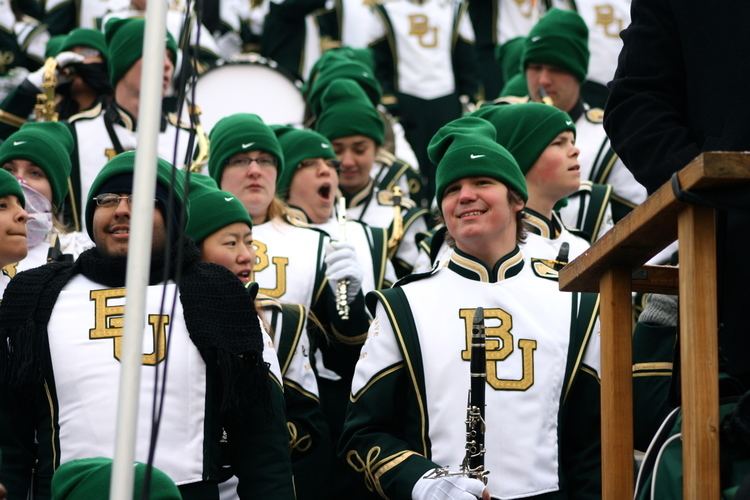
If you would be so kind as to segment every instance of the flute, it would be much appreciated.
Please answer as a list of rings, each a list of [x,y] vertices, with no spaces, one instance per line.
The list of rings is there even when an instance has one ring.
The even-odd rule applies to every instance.
[[[342,279],[337,282],[336,297],[336,306],[337,312],[342,320],[349,320],[350,308],[348,302],[348,295],[349,279]],[[338,199],[338,206],[337,221],[339,225],[340,232],[339,237],[339,241],[346,242],[346,225],[347,221],[346,214],[346,201],[343,196]]]

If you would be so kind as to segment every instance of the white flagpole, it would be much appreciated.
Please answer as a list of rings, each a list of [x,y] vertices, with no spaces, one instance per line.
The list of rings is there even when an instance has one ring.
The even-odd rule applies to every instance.
[[[139,398],[143,335],[145,324],[145,301],[150,265],[155,189],[156,185],[157,146],[160,128],[163,74],[166,32],[166,1],[149,1],[147,4],[138,119],[137,144],[133,185],[133,204],[131,214],[126,281],[127,296],[124,325],[114,456],[109,499],[114,500],[132,500],[134,475],[133,465],[137,435],[137,421]]]

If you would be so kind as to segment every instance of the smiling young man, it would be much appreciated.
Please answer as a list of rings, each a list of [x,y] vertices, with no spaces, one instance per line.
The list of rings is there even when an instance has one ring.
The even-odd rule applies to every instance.
[[[556,107],[569,114],[577,128],[577,145],[580,150],[581,178],[599,184],[609,184],[613,186],[614,215],[615,222],[646,198],[646,191],[626,168],[612,149],[603,127],[603,109],[590,107],[581,97],[581,86],[588,72],[590,54],[588,45],[589,31],[582,17],[577,12],[552,9],[539,20],[525,40],[522,62],[531,100],[540,101],[547,95]]]
[[[384,133],[383,124],[378,114],[359,85],[350,79],[339,79],[330,84],[322,96],[321,111],[315,126],[317,131],[330,140],[340,163],[339,187],[347,202],[347,213],[350,218],[366,223],[372,227],[386,228],[389,232],[391,260],[398,276],[403,276],[411,272],[418,251],[415,238],[416,234],[426,230],[426,219],[427,211],[417,206],[406,191],[401,193],[399,216],[403,232],[394,236],[395,223],[394,190],[399,187],[399,168],[382,169],[374,180],[371,174],[375,164],[378,148],[383,141]]]
[[[594,298],[559,292],[556,279],[536,273],[524,259],[518,246],[525,236],[519,219],[528,195],[522,171],[510,153],[495,142],[495,130],[489,122],[476,117],[464,117],[441,128],[430,143],[429,152],[437,166],[436,195],[449,234],[456,244],[446,265],[427,273],[402,280],[394,288],[368,294],[368,303],[376,314],[356,369],[340,453],[355,471],[361,472],[370,490],[385,498],[439,499],[514,498],[600,498],[598,395],[598,335],[592,319]],[[430,477],[435,468],[449,466],[455,470],[463,461],[466,444],[467,395],[470,384],[471,332],[477,306],[484,309],[486,341],[485,468],[490,471],[487,484],[465,477]]]
[[[184,499],[218,499],[218,487],[225,459],[221,455],[222,436],[225,432],[233,472],[239,479],[238,491],[241,497],[294,498],[281,389],[270,378],[260,324],[250,296],[237,278],[223,267],[203,263],[195,246],[188,241],[182,249],[182,260],[177,261],[178,223],[182,201],[183,177],[177,172],[170,206],[173,165],[158,159],[149,285],[145,292],[146,310],[136,460],[147,461],[152,424],[152,402],[155,369],[167,369],[163,414],[154,463],[178,484]],[[25,498],[34,469],[34,494],[48,499],[51,476],[62,463],[81,458],[112,456],[118,403],[116,385],[119,377],[124,307],[127,297],[125,286],[135,154],[127,151],[107,163],[92,184],[86,214],[88,233],[97,246],[81,254],[75,264],[53,263],[19,274],[9,285],[0,309],[0,384],[4,390],[0,403],[0,451],[4,459],[0,477],[12,496]],[[161,307],[163,294],[179,298],[169,310]],[[167,240],[171,241],[170,267],[165,266]],[[178,264],[181,277],[179,286],[174,282]]]

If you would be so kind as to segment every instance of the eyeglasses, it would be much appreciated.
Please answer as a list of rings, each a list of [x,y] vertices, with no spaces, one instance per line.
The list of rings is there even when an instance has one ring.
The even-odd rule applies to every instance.
[[[340,161],[332,159],[326,159],[324,160],[315,158],[317,159],[308,159],[302,160],[299,164],[299,168],[317,168],[320,164],[321,161],[328,167],[337,172],[339,172],[340,168]]]
[[[126,195],[120,195],[112,193],[103,193],[92,198],[93,201],[95,201],[98,207],[112,208],[117,207],[122,199],[127,200],[128,207],[132,206],[132,194]],[[154,203],[158,202],[155,198]]]
[[[234,158],[229,160],[226,165],[230,167],[241,167],[246,168],[250,166],[254,161],[262,168],[272,167],[276,167],[277,163],[275,158],[266,156],[253,158],[249,157],[242,157]]]

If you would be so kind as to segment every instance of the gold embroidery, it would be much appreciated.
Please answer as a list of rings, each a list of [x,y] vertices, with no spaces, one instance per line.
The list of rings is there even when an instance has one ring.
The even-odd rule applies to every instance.
[[[409,34],[417,37],[420,46],[426,48],[433,48],[437,46],[438,40],[438,27],[429,25],[429,19],[427,15],[423,14],[413,14],[409,16],[409,24],[410,22]]]
[[[619,38],[620,33],[623,29],[623,20],[616,17],[614,7],[610,4],[595,5],[596,19],[594,24],[603,26],[603,31],[606,36],[610,38]]]

